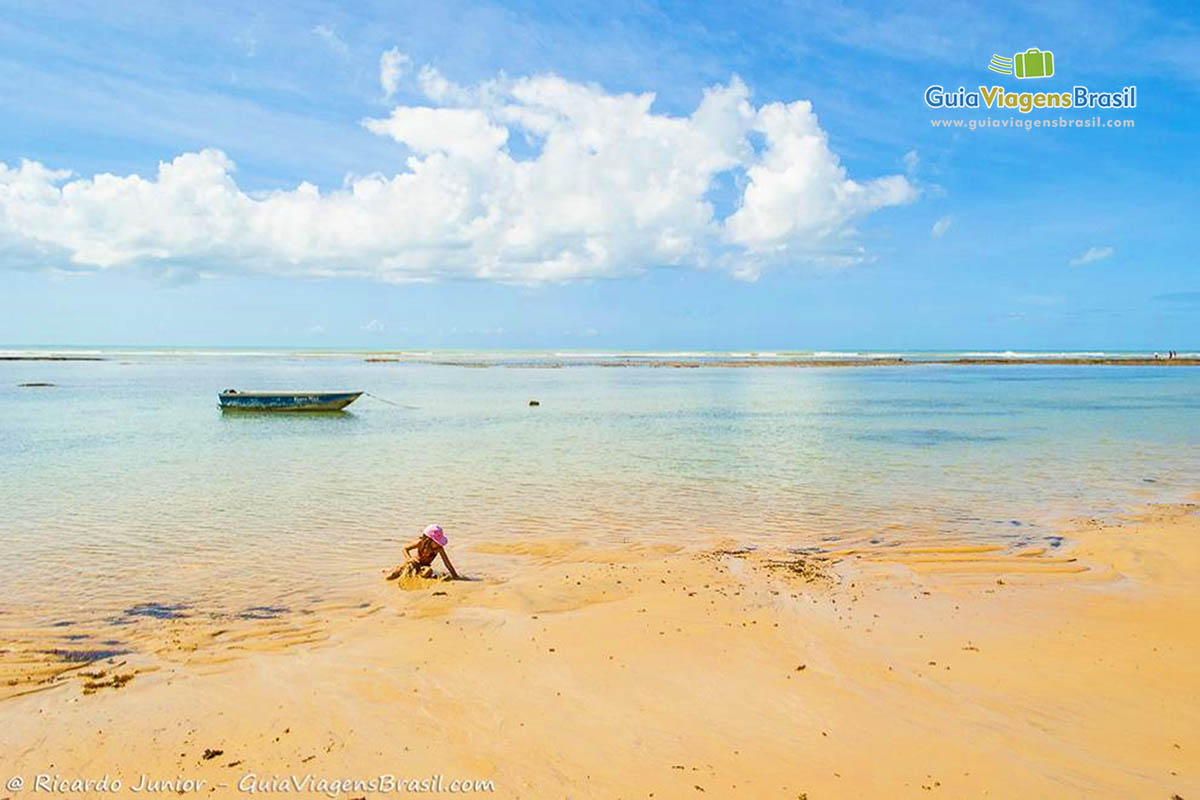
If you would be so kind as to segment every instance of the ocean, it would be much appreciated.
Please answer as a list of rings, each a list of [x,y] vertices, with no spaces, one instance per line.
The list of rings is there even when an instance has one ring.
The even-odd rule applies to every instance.
[[[498,557],[472,552],[472,542],[578,539],[605,545],[649,541],[697,548],[716,542],[803,548],[858,542],[885,546],[916,541],[1058,541],[1058,524],[1077,515],[1110,515],[1135,502],[1179,500],[1196,490],[1200,464],[1200,367],[1021,365],[676,369],[650,366],[679,360],[771,359],[793,354],[423,353],[378,363],[362,352],[95,350],[98,361],[0,361],[0,620],[11,628],[100,623],[143,609],[211,616],[299,613],[318,604],[357,602],[379,583],[380,570],[401,561],[400,548],[431,521],[444,526],[459,571],[485,580],[503,572]],[[228,388],[369,391],[342,415],[222,414],[216,392]],[[638,366],[594,366],[615,359]],[[817,360],[846,354],[807,354]]]

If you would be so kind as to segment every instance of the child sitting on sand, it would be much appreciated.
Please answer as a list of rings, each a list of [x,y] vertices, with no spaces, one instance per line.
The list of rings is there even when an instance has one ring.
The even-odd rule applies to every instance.
[[[456,580],[460,577],[450,561],[445,549],[448,540],[441,527],[433,523],[425,528],[420,538],[402,549],[408,560],[389,575],[387,581],[403,577],[416,577],[429,579],[435,577],[431,565],[435,557],[440,555],[452,579]],[[415,557],[409,553],[416,549]]]

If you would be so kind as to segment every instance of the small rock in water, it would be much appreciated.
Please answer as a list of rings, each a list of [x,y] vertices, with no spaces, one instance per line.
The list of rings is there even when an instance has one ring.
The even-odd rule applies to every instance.
[[[530,400],[528,404],[531,407],[536,407],[540,406],[540,402],[537,400]]]

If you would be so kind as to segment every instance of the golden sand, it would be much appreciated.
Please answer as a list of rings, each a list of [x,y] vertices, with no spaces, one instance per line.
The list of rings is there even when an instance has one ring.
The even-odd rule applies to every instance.
[[[1009,549],[969,542],[887,548],[855,544],[825,553],[742,551],[736,542],[713,542],[704,550],[637,547],[609,551],[565,539],[533,544],[489,543],[475,549],[511,562],[505,574],[401,589],[371,577],[369,608],[336,616],[338,624],[273,620],[236,630],[212,631],[183,620],[164,623],[153,647],[108,661],[74,666],[36,691],[0,701],[0,777],[43,772],[63,777],[186,778],[203,782],[202,797],[235,797],[244,774],[366,779],[376,775],[492,779],[497,797],[574,798],[808,797],[1191,798],[1200,796],[1200,524],[1194,506],[1151,506],[1116,521],[1076,520],[1061,547]],[[472,551],[455,552],[455,562],[471,573]]]

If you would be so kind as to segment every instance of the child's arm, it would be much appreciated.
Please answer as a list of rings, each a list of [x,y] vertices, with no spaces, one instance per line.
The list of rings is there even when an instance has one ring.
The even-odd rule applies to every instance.
[[[451,563],[446,552],[445,548],[440,547],[439,549],[441,557],[450,574],[452,579],[458,580],[460,577]]]
[[[406,558],[411,558],[410,551],[416,549],[420,544],[420,540],[418,539],[403,548],[403,553]]]

